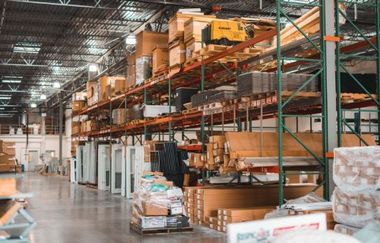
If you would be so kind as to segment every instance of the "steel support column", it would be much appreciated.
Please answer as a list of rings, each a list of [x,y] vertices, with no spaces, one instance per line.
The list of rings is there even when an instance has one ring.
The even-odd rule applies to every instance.
[[[63,95],[64,94],[60,93],[59,112],[59,147],[59,162],[62,166],[63,161],[63,157],[62,159],[63,153],[63,119]]]

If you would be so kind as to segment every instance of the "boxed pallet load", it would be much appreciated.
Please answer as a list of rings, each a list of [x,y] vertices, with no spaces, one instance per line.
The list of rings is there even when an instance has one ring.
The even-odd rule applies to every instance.
[[[104,100],[109,98],[115,95],[123,93],[125,90],[126,80],[125,82],[125,77],[121,76],[104,76],[99,79],[99,90],[100,96],[99,100]]]
[[[72,135],[79,134],[80,132],[80,122],[78,122],[72,121],[72,126],[71,131]]]
[[[198,17],[192,17],[185,22],[184,25],[184,41],[187,42],[191,40],[195,41],[196,42],[201,42],[202,40],[202,30],[209,25],[212,21],[216,20],[215,16],[209,15],[204,15],[206,16]]]
[[[153,49],[157,47],[162,48],[167,48],[168,42],[168,34],[166,33],[156,32],[146,31],[142,31],[136,35],[136,50],[135,54],[137,59],[138,58],[144,56],[152,56],[152,53]]]
[[[163,48],[157,47],[153,49],[152,55],[152,73],[155,74],[162,72],[168,68],[169,64],[169,53],[168,48]]]
[[[126,109],[122,108],[118,108],[120,109],[116,109],[112,110],[112,120],[113,124],[117,125],[121,125],[125,123],[126,122],[126,118],[127,114]]]
[[[149,229],[156,228],[154,229],[165,228],[180,228],[189,227],[188,218],[184,216],[183,197],[183,193],[180,188],[173,186],[173,182],[169,181],[159,173],[145,173],[141,178],[139,187],[133,194],[133,204],[131,224],[140,228],[141,229]]]
[[[86,105],[86,101],[82,100],[75,100],[77,101],[73,101],[72,104],[72,111],[75,112],[79,112],[84,109],[84,108]]]
[[[15,142],[4,141],[0,140],[0,154],[4,154],[12,156],[15,156],[16,153],[15,148],[15,144],[16,146]]]
[[[87,105],[90,106],[94,105],[98,102],[99,98],[99,87],[98,82],[94,81],[89,81],[86,83],[87,101]]]
[[[135,67],[136,73],[135,72],[136,81],[136,85],[138,85],[143,84],[145,80],[149,79],[152,75],[152,57],[150,56],[141,56],[137,58],[136,59],[136,69]]]
[[[380,188],[380,146],[369,146],[365,147],[338,148],[334,150],[334,155],[333,178],[336,185],[342,190],[346,192],[352,192],[366,190],[375,190]]]
[[[380,223],[380,190],[380,162],[379,158],[380,146],[367,146],[365,147],[355,147],[347,148],[343,147],[334,149],[333,179],[336,185],[332,197],[334,218],[338,223],[356,228],[362,228],[372,222]]]
[[[172,42],[169,47],[169,63],[170,67],[181,65],[186,61],[186,49],[184,44],[182,40],[177,40],[173,42]]]
[[[202,43],[194,40],[195,39],[191,39],[185,42],[186,54],[186,62],[191,60],[191,59],[196,57],[200,55],[196,54],[196,53],[202,49]]]
[[[127,72],[126,85],[126,89],[127,89],[134,86],[136,82],[136,58],[135,53],[134,53],[127,56]]]
[[[338,187],[334,190],[332,199],[333,205],[334,218],[336,222],[358,228],[362,228],[366,226],[369,222],[374,221],[380,222],[380,191],[374,191],[348,192],[343,191]]]
[[[87,98],[87,93],[86,91],[83,91],[79,92],[75,92],[72,96],[72,101],[85,101]]]
[[[216,16],[212,15],[205,15],[202,13],[198,12],[190,12],[186,13],[182,12],[177,12],[169,21],[169,33],[168,42],[170,43],[177,39],[184,39],[185,23],[187,21],[192,18],[196,20],[209,19],[216,18]]]

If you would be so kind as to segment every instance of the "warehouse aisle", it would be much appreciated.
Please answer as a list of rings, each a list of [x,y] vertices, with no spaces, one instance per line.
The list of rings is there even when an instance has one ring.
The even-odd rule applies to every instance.
[[[83,186],[70,184],[66,178],[58,176],[42,176],[32,173],[27,173],[18,187],[20,191],[29,192],[33,192],[34,196],[29,202],[28,212],[32,215],[37,222],[37,226],[30,235],[31,243],[59,243],[63,242],[72,243],[107,243],[126,242],[130,243],[139,242],[149,243],[194,242],[225,242],[224,238],[224,234],[206,228],[196,227],[194,233],[188,233],[142,237],[134,233],[129,231],[130,207],[130,202],[119,196],[114,196],[107,192],[103,192]]]

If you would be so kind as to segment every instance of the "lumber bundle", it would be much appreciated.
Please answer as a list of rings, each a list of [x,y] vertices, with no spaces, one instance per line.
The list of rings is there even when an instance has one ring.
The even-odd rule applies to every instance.
[[[256,132],[226,132],[225,134],[231,159],[236,159],[242,157],[272,157],[277,156],[278,151],[277,138],[277,133],[273,132],[266,132],[262,133]],[[286,133],[283,136],[283,156],[311,156],[290,134]],[[318,155],[322,155],[322,134],[318,133],[295,133],[305,145],[309,147],[311,151]],[[346,147],[360,146],[361,144],[360,139],[353,134],[343,134],[343,146]],[[372,135],[363,135],[363,139],[369,144],[372,145],[376,144]]]
[[[185,205],[187,205],[188,212],[191,216],[190,219],[195,224],[207,224],[210,217],[217,217],[218,209],[225,208],[238,208],[261,207],[273,206],[277,205],[279,199],[278,198],[279,194],[277,185],[272,186],[266,186],[230,187],[222,186],[224,187],[206,187],[190,189],[185,189],[186,201]],[[285,187],[285,199],[292,199],[300,197],[310,192],[315,189],[315,185],[293,185]],[[189,208],[192,207],[193,211]]]

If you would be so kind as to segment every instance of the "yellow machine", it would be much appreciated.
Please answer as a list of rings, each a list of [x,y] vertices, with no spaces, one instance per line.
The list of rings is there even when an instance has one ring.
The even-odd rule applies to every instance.
[[[203,41],[207,44],[233,45],[234,45],[247,40],[250,38],[253,38],[254,34],[253,26],[249,25],[245,25],[245,24],[239,21],[225,20],[214,20],[204,29],[202,31],[202,35]]]

